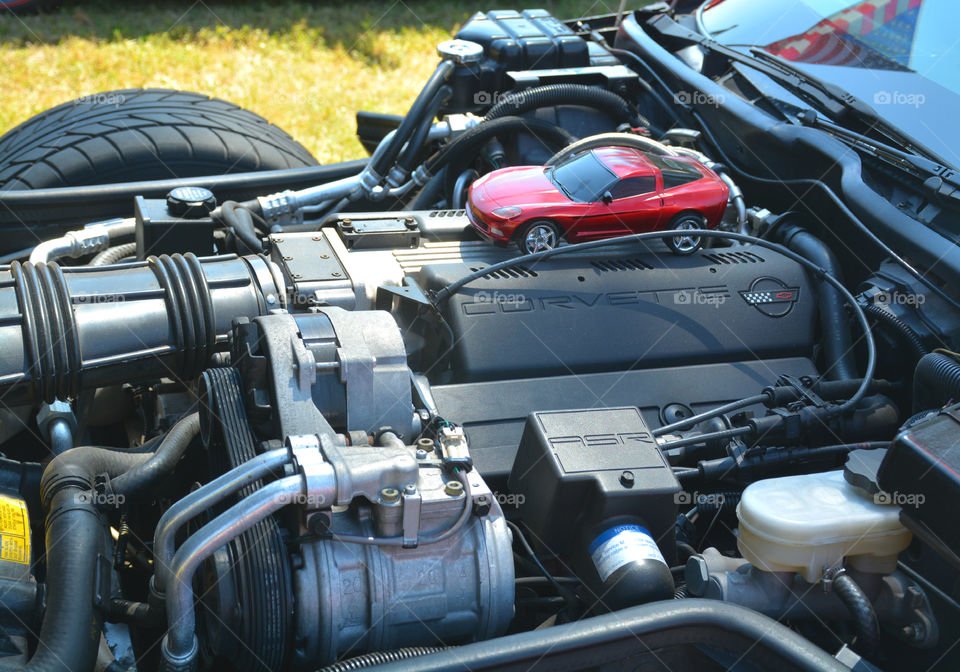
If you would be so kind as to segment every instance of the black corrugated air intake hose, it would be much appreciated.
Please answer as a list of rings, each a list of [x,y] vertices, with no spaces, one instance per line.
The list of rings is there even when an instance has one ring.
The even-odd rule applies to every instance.
[[[578,84],[563,83],[537,87],[519,91],[507,92],[487,113],[484,119],[487,121],[508,116],[518,116],[533,110],[560,105],[573,105],[593,108],[607,114],[617,122],[626,123],[633,127],[649,125],[647,120],[642,118],[624,98],[605,89]]]
[[[913,358],[918,360],[927,354],[928,350],[917,333],[911,327],[901,320],[896,315],[880,305],[874,303],[864,306],[864,310],[868,315],[893,330],[900,340],[909,350]]]
[[[854,355],[849,317],[844,307],[843,297],[824,280],[814,278],[817,285],[821,335],[825,363],[824,373],[827,378],[833,380],[846,380],[858,377]],[[783,225],[776,228],[774,237],[788,248],[801,255],[826,271],[842,282],[842,275],[838,260],[830,248],[822,241],[800,226],[792,225]]]
[[[114,496],[133,497],[143,492],[160,477],[170,472],[199,430],[198,416],[194,414],[183,419],[170,430],[155,453],[130,453],[95,447],[74,448],[56,457],[45,469],[41,483],[41,498],[47,514],[45,529],[47,602],[36,650],[26,665],[16,669],[26,672],[70,672],[93,669],[100,643],[102,615],[94,603],[98,557],[106,553],[106,524],[97,507],[97,500],[92,495],[94,479],[103,473],[110,477]]]
[[[206,367],[218,344],[225,342],[234,317],[254,317],[283,306],[283,281],[268,260],[259,256],[225,256],[200,259],[191,254],[177,254],[107,267],[62,267],[52,262],[44,264],[15,263],[0,270],[0,373],[0,390],[8,404],[45,402],[76,397],[80,390],[123,382],[137,382],[163,377],[195,378]]]
[[[951,400],[960,400],[960,364],[954,358],[944,354],[935,352],[923,356],[919,361],[914,372],[913,387],[913,409],[914,413],[929,409],[940,408]]]

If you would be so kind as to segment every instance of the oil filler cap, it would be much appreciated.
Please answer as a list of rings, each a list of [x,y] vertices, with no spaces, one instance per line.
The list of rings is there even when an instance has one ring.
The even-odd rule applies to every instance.
[[[176,217],[191,219],[198,219],[206,217],[216,208],[217,203],[214,195],[210,190],[200,187],[184,186],[175,188],[167,194],[166,203],[169,215]]]

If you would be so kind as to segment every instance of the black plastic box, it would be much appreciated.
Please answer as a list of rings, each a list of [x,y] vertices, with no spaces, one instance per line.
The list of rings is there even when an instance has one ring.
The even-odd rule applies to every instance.
[[[156,255],[192,252],[200,256],[210,255],[214,253],[213,237],[214,223],[210,217],[194,218],[182,218],[170,214],[165,199],[146,199],[141,196],[136,196],[135,204],[137,258],[142,260],[151,255]]]
[[[901,432],[893,442],[878,472],[878,481],[882,491],[875,496],[901,505],[901,519],[905,525],[923,539],[955,561],[960,554],[960,528],[957,524],[957,505],[960,500],[960,405],[955,405],[942,411],[927,421]]]
[[[604,521],[626,515],[643,523],[669,559],[674,555],[674,529],[677,512],[676,496],[681,487],[636,407],[613,408],[536,412],[528,417],[509,481],[511,492],[523,495],[519,514],[540,543],[556,553],[565,554],[575,551],[578,540]]]

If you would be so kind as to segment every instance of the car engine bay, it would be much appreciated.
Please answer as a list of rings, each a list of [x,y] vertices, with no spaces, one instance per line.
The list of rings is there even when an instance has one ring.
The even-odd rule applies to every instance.
[[[358,112],[358,128],[371,159],[294,176],[277,171],[278,191],[232,177],[115,185],[110,218],[89,216],[105,186],[86,185],[33,194],[46,239],[21,251],[8,239],[0,283],[0,670],[334,670],[727,669],[852,670],[955,669],[960,621],[960,539],[953,515],[960,497],[960,306],[949,274],[912,266],[918,256],[847,218],[849,200],[820,200],[812,186],[777,188],[751,176],[743,147],[765,142],[734,123],[694,128],[711,111],[679,98],[670,72],[649,55],[656,10],[562,22],[543,10],[480,12],[438,49],[439,65],[404,118]],[[544,164],[601,147],[628,147],[660,157],[691,157],[722,179],[728,201],[719,226],[676,230],[667,224],[528,251],[482,239],[471,222],[471,184],[489,171]],[[859,188],[889,195],[921,188],[865,160]],[[669,238],[696,234],[697,247],[680,253]],[[801,171],[806,149],[779,156]],[[13,207],[31,194],[2,191]]]

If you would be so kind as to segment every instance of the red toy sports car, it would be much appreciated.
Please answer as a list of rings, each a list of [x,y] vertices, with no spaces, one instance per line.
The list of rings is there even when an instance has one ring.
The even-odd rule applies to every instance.
[[[467,215],[474,228],[484,237],[502,244],[514,242],[525,254],[555,247],[562,238],[574,242],[658,230],[715,228],[722,220],[730,191],[718,175],[695,159],[685,156],[663,156],[626,147],[602,147],[581,152],[553,166],[517,166],[494,171],[473,182],[468,196]],[[692,234],[668,239],[668,244],[677,254],[690,254],[701,246],[701,237]]]

